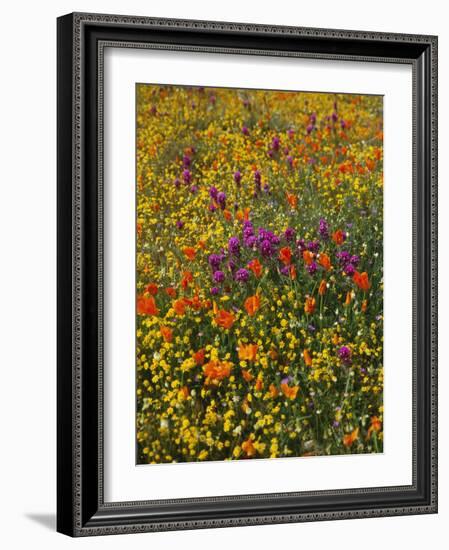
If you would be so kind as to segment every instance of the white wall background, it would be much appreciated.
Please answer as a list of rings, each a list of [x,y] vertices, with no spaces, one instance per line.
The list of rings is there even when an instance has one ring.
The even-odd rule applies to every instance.
[[[378,0],[365,3],[353,0],[322,0],[318,2],[215,0],[168,0],[151,4],[142,0],[74,1],[61,0],[45,2],[16,2],[3,5],[1,41],[0,162],[0,250],[3,258],[0,267],[0,502],[1,543],[4,548],[62,549],[69,548],[138,548],[145,546],[153,549],[174,548],[189,549],[247,547],[263,550],[284,544],[288,547],[364,549],[384,549],[398,544],[411,550],[426,547],[442,548],[449,518],[449,442],[445,435],[449,418],[449,400],[445,398],[449,383],[445,352],[445,336],[448,330],[449,291],[445,282],[449,265],[445,252],[446,237],[449,233],[449,201],[447,151],[449,147],[449,137],[445,121],[449,122],[449,36],[445,1],[401,1]],[[86,11],[182,18],[190,18],[398,32],[438,34],[440,63],[440,341],[440,511],[437,515],[166,533],[73,540],[55,533],[55,430],[56,426],[55,363],[56,302],[55,298],[56,190],[55,176],[56,160],[56,17],[72,11]]]

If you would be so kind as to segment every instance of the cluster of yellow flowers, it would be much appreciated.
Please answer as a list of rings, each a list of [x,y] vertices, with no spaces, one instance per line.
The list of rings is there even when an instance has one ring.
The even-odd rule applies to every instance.
[[[145,85],[137,85],[137,435],[138,463],[153,463],[378,452],[383,450],[383,249],[382,97],[371,96]]]

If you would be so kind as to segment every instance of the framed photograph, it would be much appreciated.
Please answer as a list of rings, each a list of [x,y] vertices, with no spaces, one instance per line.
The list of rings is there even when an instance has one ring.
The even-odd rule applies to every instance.
[[[431,36],[177,20],[75,13],[58,18],[58,532],[79,536],[429,513],[437,512],[437,37]]]

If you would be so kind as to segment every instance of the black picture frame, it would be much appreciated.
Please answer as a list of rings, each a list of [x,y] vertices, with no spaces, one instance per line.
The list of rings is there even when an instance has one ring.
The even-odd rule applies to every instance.
[[[84,536],[165,530],[188,529],[429,513],[437,513],[437,37],[431,36],[288,27],[75,13],[58,18],[57,93],[58,193],[58,286],[58,353],[57,531],[73,536]],[[127,47],[137,42],[142,47],[159,46],[168,49],[215,51],[225,49],[227,53],[281,56],[290,55],[328,59],[405,63],[412,65],[413,73],[413,214],[413,429],[413,482],[410,486],[222,497],[152,501],[109,503],[104,503],[103,488],[102,283],[102,111],[102,48],[107,42]]]

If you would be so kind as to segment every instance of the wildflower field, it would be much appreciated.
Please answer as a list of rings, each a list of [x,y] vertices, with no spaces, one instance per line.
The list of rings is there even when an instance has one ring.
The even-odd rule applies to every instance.
[[[137,215],[136,244],[136,276],[137,460],[138,464],[216,460],[288,457],[383,452],[383,104],[380,96],[185,87],[138,84],[136,92]]]

